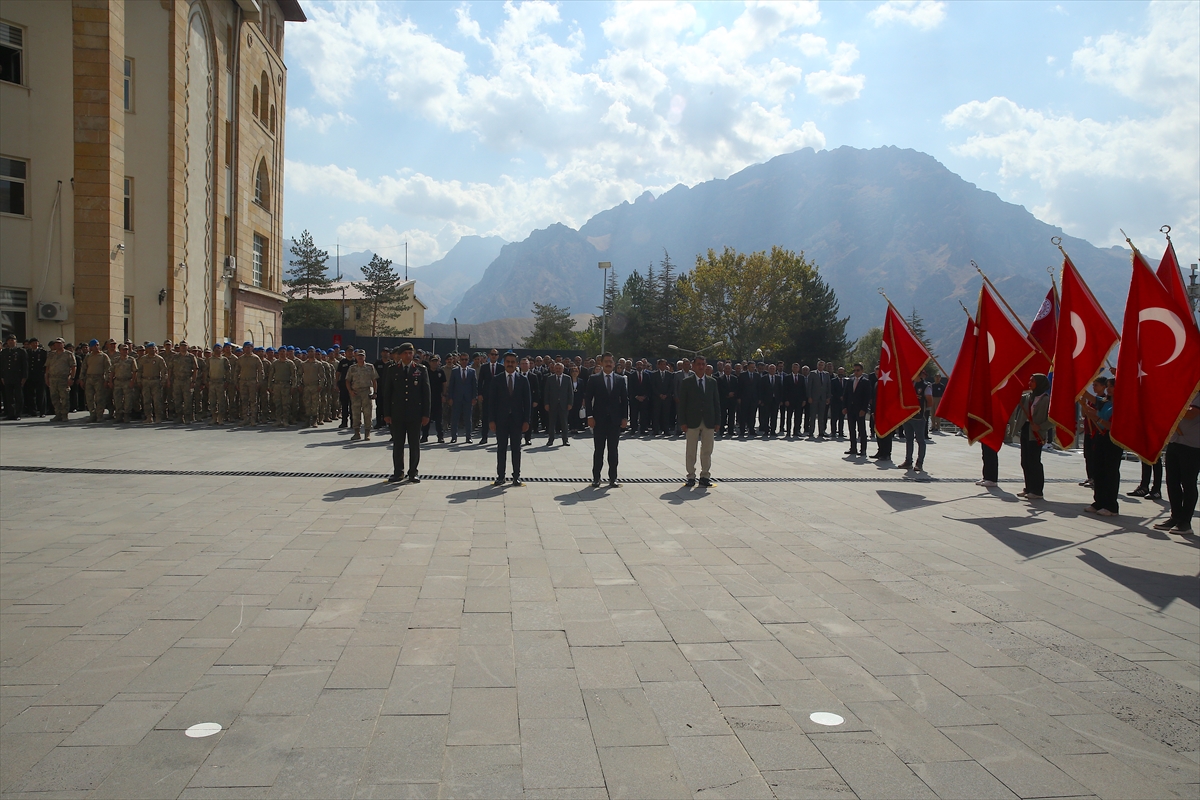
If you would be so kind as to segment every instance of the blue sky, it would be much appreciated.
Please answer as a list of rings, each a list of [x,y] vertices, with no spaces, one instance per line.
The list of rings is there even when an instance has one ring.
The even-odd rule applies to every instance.
[[[375,250],[401,262],[406,240],[413,266],[436,260],[465,234],[498,235],[514,241],[557,221],[577,227],[597,212],[641,194],[728,176],[741,168],[801,148],[901,146],[928,152],[964,178],[1099,246],[1121,243],[1120,227],[1155,258],[1162,251],[1158,226],[1171,223],[1180,259],[1189,264],[1200,254],[1200,4],[1193,2],[880,2],[799,3],[667,2],[611,3],[305,2],[309,22],[288,25],[285,55],[289,67],[284,230],[288,237],[308,228],[320,246]]]

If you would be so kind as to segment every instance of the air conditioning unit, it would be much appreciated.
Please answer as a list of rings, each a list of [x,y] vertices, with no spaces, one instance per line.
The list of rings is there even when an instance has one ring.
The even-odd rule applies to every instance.
[[[63,303],[50,301],[39,301],[37,304],[37,316],[40,321],[65,322],[68,317],[68,312],[66,307]]]
[[[225,257],[223,276],[222,276],[224,280],[229,281],[235,279],[237,272],[236,257],[231,255]]]

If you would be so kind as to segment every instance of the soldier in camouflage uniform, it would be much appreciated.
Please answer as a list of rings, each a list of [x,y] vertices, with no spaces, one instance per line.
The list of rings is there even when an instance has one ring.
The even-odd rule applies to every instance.
[[[99,340],[93,339],[88,344],[89,352],[84,361],[84,379],[85,394],[90,423],[102,420],[105,408],[105,400],[104,391],[111,366],[111,360],[106,353],[101,351]]]
[[[194,392],[196,376],[199,369],[198,361],[188,348],[186,341],[181,340],[176,347],[176,352],[170,363],[170,383],[176,422],[190,423],[195,421],[194,412]]]
[[[57,338],[51,344],[51,351],[47,358],[45,378],[49,390],[54,411],[53,421],[67,422],[70,409],[70,388],[75,376],[76,362],[73,354],[65,350],[65,341],[61,338]]]
[[[375,397],[378,393],[378,375],[373,364],[366,363],[364,350],[355,350],[355,363],[350,366],[346,374],[346,383],[351,399],[351,416],[353,431],[352,441],[361,439],[370,440],[372,421],[372,409]],[[365,437],[360,434],[360,429],[365,431]]]
[[[168,367],[163,357],[159,355],[155,343],[151,342],[146,345],[146,353],[138,361],[138,382],[141,386],[145,424],[164,421],[165,408],[162,384],[168,374]]]
[[[268,424],[274,417],[273,404],[271,398],[272,376],[275,363],[275,352],[273,348],[256,348],[255,352],[263,359],[264,377],[259,389],[259,405],[261,418],[264,424]]]
[[[237,381],[238,365],[241,353],[240,349],[236,348],[230,343],[226,343],[223,348],[223,355],[230,364],[230,376],[226,386],[226,413],[229,420],[240,419],[241,406],[239,402]]]
[[[304,360],[300,365],[300,384],[303,395],[303,412],[307,427],[318,427],[319,401],[319,395],[321,387],[321,368],[317,360],[316,347],[309,347]]]
[[[271,370],[271,393],[275,408],[276,427],[285,427],[291,424],[291,400],[296,383],[297,374],[296,365],[294,361],[286,357],[286,352],[281,348]]]
[[[228,410],[227,405],[226,386],[232,376],[232,368],[228,359],[223,355],[221,347],[214,347],[213,353],[207,360],[205,371],[205,380],[208,390],[208,401],[212,416],[212,425],[221,425],[225,422]]]
[[[112,363],[111,372],[111,387],[115,420],[120,423],[126,423],[130,421],[133,406],[137,368],[137,362],[129,355],[129,346],[123,343],[119,346],[117,357]]]
[[[244,342],[242,353],[238,360],[236,371],[238,387],[238,392],[242,406],[243,426],[258,425],[258,388],[264,378],[264,370],[262,360],[254,351],[252,342]]]

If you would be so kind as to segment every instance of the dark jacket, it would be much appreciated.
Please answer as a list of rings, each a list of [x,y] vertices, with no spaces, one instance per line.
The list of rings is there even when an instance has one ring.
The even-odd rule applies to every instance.
[[[870,410],[872,398],[872,384],[868,376],[864,374],[859,378],[857,389],[854,385],[854,378],[850,377],[845,380],[844,397],[845,406],[850,417],[856,416],[861,412],[866,412]]]
[[[543,383],[543,402],[546,408],[553,410],[566,409],[574,405],[574,387],[571,377],[565,373],[560,376],[556,376],[552,374],[545,377]]]
[[[473,367],[466,367],[466,376],[462,378],[462,368],[456,365],[451,371],[448,397],[456,403],[472,403],[478,394],[477,374]]]
[[[496,423],[498,429],[507,425],[529,423],[531,415],[531,398],[529,381],[518,371],[513,372],[513,393],[509,395],[507,376],[502,368],[488,383],[489,423]]]
[[[601,374],[589,376],[585,393],[585,400],[588,418],[593,419],[598,427],[614,425],[619,427],[622,421],[628,419],[628,402],[627,385],[623,376],[612,374],[612,392],[608,391],[605,374]]]
[[[693,374],[685,378],[682,384],[679,411],[680,424],[689,427],[699,427],[702,423],[707,427],[714,429],[719,425],[721,405],[718,381],[712,377],[705,377],[703,393],[700,391],[699,378]]]
[[[490,381],[494,376],[504,372],[503,365],[499,360],[493,364],[485,360],[480,366],[477,372],[477,382],[478,392],[480,396],[491,397],[488,394],[488,385]]]
[[[738,398],[741,402],[743,408],[756,406],[758,399],[758,385],[759,373],[747,371],[740,376],[738,390]]]
[[[764,374],[760,373],[758,392],[759,401],[765,405],[770,406],[775,406],[780,404],[783,399],[783,385],[781,377],[777,375],[772,376],[768,373]]]
[[[393,363],[385,372],[380,382],[380,409],[385,417],[408,422],[419,421],[430,416],[431,398],[428,371],[422,366],[414,362],[406,367],[400,363]]]
[[[25,349],[18,347],[0,349],[0,380],[7,384],[11,382],[17,384],[29,378],[29,366],[28,359]]]
[[[806,383],[803,374],[790,372],[783,377],[783,400],[789,403],[792,408],[801,408],[807,398]]]

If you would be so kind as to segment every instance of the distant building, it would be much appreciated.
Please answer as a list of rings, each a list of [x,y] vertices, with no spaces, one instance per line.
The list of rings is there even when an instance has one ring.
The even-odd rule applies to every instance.
[[[332,283],[334,292],[320,296],[313,295],[313,299],[334,305],[339,310],[342,321],[341,329],[353,330],[357,336],[372,336],[370,305],[365,302],[361,291],[348,281],[341,281]],[[411,280],[401,284],[401,288],[407,291],[408,297],[406,304],[412,307],[408,310],[383,320],[379,320],[377,324],[385,324],[397,330],[412,328],[411,336],[418,338],[425,337],[425,315],[426,307],[415,294],[416,280]]]
[[[226,339],[273,345],[281,340],[282,219],[286,69],[283,60],[284,23],[306,21],[298,0],[5,0],[0,7],[0,314],[5,332],[46,338],[216,341]]]

